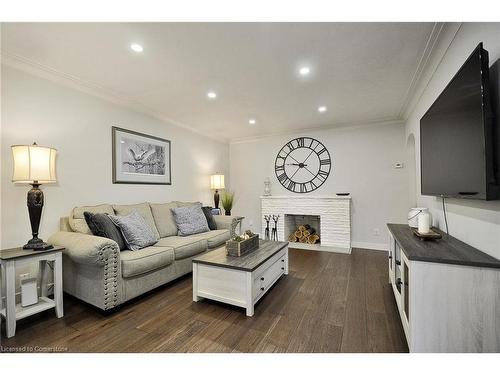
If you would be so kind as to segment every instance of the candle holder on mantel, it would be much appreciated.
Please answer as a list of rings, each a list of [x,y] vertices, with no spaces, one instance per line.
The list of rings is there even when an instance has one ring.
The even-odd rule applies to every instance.
[[[269,240],[270,238],[270,225],[271,215],[264,215],[264,218],[266,222],[265,235],[265,240]]]

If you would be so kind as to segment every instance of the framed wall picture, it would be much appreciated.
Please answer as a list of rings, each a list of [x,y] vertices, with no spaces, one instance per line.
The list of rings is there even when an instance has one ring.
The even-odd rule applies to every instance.
[[[211,211],[212,215],[221,215],[221,209],[219,208],[212,208]]]
[[[112,147],[113,183],[134,184],[152,184],[171,185],[171,141],[153,136],[117,127],[112,127]]]

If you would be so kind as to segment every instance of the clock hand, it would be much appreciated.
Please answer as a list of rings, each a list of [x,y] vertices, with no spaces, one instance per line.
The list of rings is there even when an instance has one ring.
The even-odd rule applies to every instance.
[[[285,165],[290,166],[299,166],[300,168],[308,166],[306,165],[308,164],[298,163],[290,163]]]

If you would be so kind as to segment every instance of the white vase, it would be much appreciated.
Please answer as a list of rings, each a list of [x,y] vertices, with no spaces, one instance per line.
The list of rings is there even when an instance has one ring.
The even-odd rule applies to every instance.
[[[270,185],[271,183],[269,177],[267,177],[264,181],[264,196],[270,196],[271,194],[271,190]]]

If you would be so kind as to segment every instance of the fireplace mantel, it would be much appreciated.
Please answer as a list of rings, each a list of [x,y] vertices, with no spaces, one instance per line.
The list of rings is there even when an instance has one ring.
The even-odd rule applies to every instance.
[[[264,215],[280,215],[277,231],[279,240],[286,241],[284,227],[285,223],[284,219],[285,215],[312,215],[319,216],[321,221],[321,245],[314,245],[291,243],[291,246],[315,250],[330,251],[347,253],[351,253],[351,196],[325,196],[295,195],[293,196],[261,196],[262,233],[264,233],[266,224],[264,219]]]

